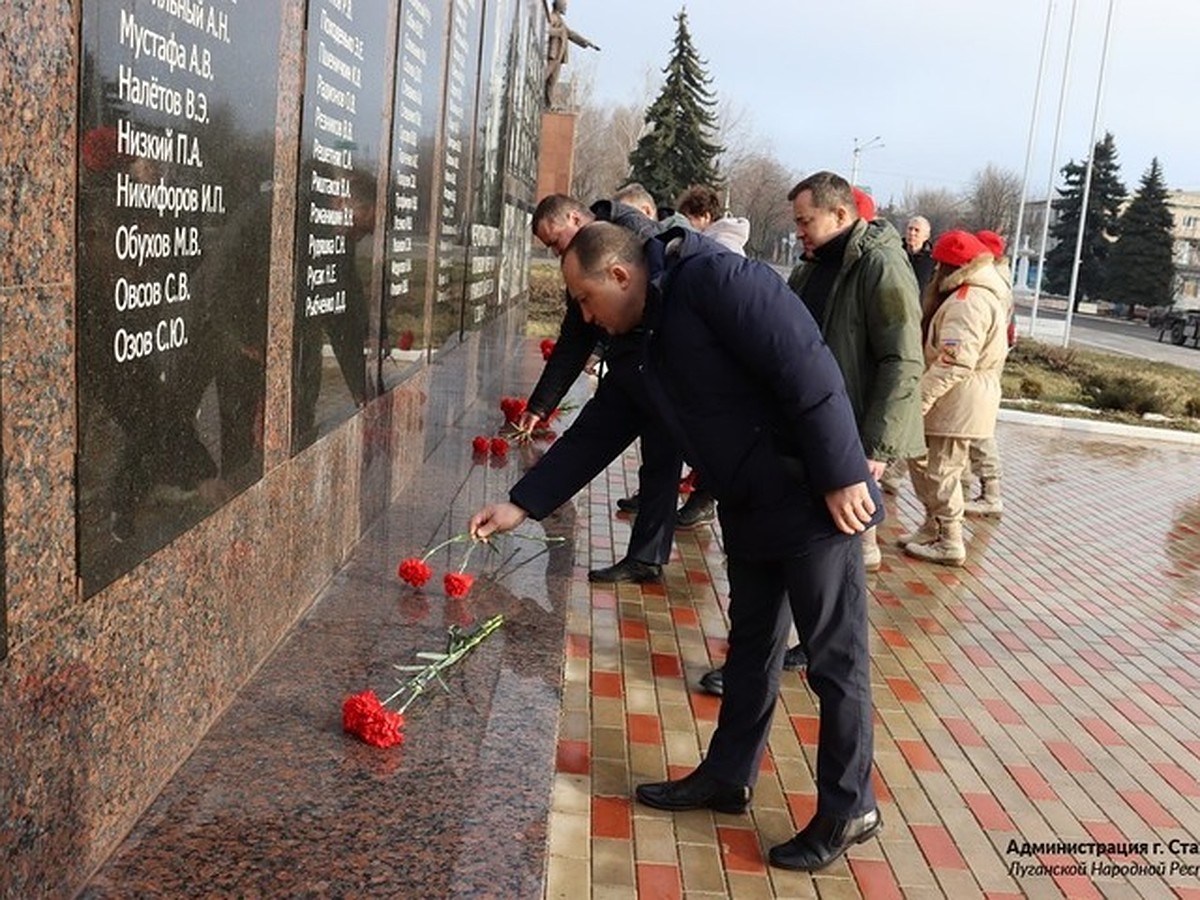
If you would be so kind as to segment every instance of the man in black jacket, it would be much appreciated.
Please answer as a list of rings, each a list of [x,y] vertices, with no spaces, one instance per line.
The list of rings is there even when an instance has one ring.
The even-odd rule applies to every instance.
[[[590,582],[642,582],[658,580],[671,552],[682,459],[679,450],[640,394],[637,378],[636,339],[623,336],[606,341],[604,390],[629,392],[631,402],[642,411],[641,443],[642,459],[638,477],[641,502],[631,530],[629,547],[625,556],[613,565],[589,571]],[[558,339],[539,379],[529,397],[526,412],[518,425],[528,429],[550,414],[579,375],[598,342],[606,339],[603,330],[584,322],[577,306],[568,300]],[[660,232],[661,225],[627,204],[613,201],[598,201],[590,209],[569,196],[558,194],[545,197],[534,211],[531,226],[536,237],[560,257],[581,227],[595,220],[610,221],[645,239]]]
[[[930,222],[924,216],[916,215],[907,220],[904,238],[904,246],[918,283],[918,296],[922,295],[933,274],[935,263],[932,258],[931,229]]]
[[[600,222],[580,229],[563,258],[563,276],[584,320],[615,336],[641,333],[639,376],[643,391],[716,498],[728,557],[730,626],[724,700],[705,760],[683,779],[639,785],[638,801],[665,810],[708,809],[739,814],[748,807],[774,713],[789,627],[793,616],[809,656],[808,681],[820,701],[816,815],[793,839],[770,850],[772,865],[811,871],[826,866],[882,827],[870,779],[873,749],[865,580],[859,534],[882,519],[883,502],[869,471],[840,371],[809,312],[769,267],[728,252],[695,234],[672,231],[644,244],[624,230]],[[598,393],[569,430],[511,490],[508,502],[488,505],[472,516],[468,528],[478,540],[549,514],[620,454],[637,434],[638,416],[621,407],[622,395]]]

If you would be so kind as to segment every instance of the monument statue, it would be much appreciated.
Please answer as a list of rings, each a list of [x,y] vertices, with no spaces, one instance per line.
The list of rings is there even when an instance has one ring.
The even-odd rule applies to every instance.
[[[561,68],[567,61],[569,43],[574,43],[581,47],[600,50],[600,47],[568,27],[563,18],[566,12],[567,0],[553,0],[552,10],[550,14],[547,51],[547,67],[545,83],[545,102],[548,107],[554,107],[554,91]]]

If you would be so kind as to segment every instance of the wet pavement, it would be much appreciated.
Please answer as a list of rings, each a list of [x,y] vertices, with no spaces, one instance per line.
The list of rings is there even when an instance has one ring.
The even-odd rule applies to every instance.
[[[960,570],[919,563],[885,545],[883,569],[869,578],[873,689],[877,715],[875,780],[886,829],[817,876],[771,870],[764,849],[787,838],[812,815],[817,712],[801,673],[787,673],[752,813],[660,813],[629,802],[635,783],[683,774],[698,763],[720,702],[696,691],[696,680],[724,655],[726,584],[718,527],[680,533],[662,585],[591,586],[585,572],[620,559],[629,534],[629,519],[611,514],[615,499],[634,489],[637,461],[632,449],[557,515],[521,531],[567,539],[546,553],[534,542],[511,541],[502,559],[473,558],[468,570],[482,575],[465,602],[447,598],[438,579],[418,590],[397,581],[397,562],[457,532],[482,501],[502,497],[530,457],[516,449],[506,461],[472,459],[470,437],[494,430],[499,416],[496,396],[469,409],[430,453],[422,472],[201,743],[123,844],[83,891],[83,897],[738,897],[1200,897],[1200,447],[1001,422],[999,436],[1005,469],[1003,518],[969,523],[967,565]],[[448,626],[481,620],[500,611],[507,623],[409,711],[404,745],[379,751],[341,732],[341,700],[370,686],[382,695],[417,652],[441,649]],[[920,521],[910,487],[890,502],[881,544]],[[541,368],[534,341],[515,378],[527,389]],[[458,566],[463,547],[455,545],[433,557],[438,573]]]

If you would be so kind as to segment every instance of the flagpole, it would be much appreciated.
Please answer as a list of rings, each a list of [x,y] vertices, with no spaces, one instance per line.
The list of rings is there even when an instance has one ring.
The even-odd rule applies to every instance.
[[[1114,14],[1115,0],[1109,0],[1109,4],[1095,98],[1089,156],[1086,168],[1081,205],[1080,220],[1076,238],[1063,339],[1063,347],[1068,347],[1078,284],[1083,240],[1085,234],[1092,177],[1094,169],[1095,150],[1101,110],[1107,60],[1110,44],[1111,28]]]
[[[1022,180],[1021,194],[1013,237],[1012,274],[1014,286],[1020,275],[1020,259],[1022,247],[1022,232],[1026,207],[1030,170],[1042,94],[1044,72],[1047,59],[1055,0],[1048,0],[1041,52],[1037,73]]]
[[[1039,249],[1039,260],[1031,312],[1030,335],[1035,334],[1039,301],[1045,266],[1045,259],[1051,210],[1051,199],[1057,167],[1058,149],[1065,111],[1078,0],[1072,0],[1057,117],[1052,146],[1046,192],[1045,209],[1043,216]]]

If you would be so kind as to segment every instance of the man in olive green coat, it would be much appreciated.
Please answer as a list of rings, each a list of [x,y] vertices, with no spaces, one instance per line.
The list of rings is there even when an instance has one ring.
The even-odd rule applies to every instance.
[[[885,221],[860,219],[853,190],[846,180],[831,172],[819,172],[801,181],[788,193],[793,205],[797,234],[804,246],[804,260],[792,272],[787,284],[808,306],[842,372],[871,474],[879,482],[889,461],[922,457],[926,451],[919,385],[924,366],[917,281],[895,228]],[[865,570],[876,571],[883,561],[874,527],[862,533]],[[723,695],[723,670],[715,669],[702,676],[700,686],[709,693]],[[785,653],[785,669],[801,669],[808,662],[799,644]]]
[[[787,195],[793,206],[797,234],[804,246],[804,258],[787,279],[790,287],[807,304],[842,371],[871,471],[878,482],[888,462],[922,456],[925,449],[919,382],[923,369],[918,286],[897,231],[885,220],[866,221],[858,216],[852,188],[846,180],[831,172],[818,172],[802,180]],[[864,537],[864,561],[869,572],[880,567],[881,556],[873,528]]]

